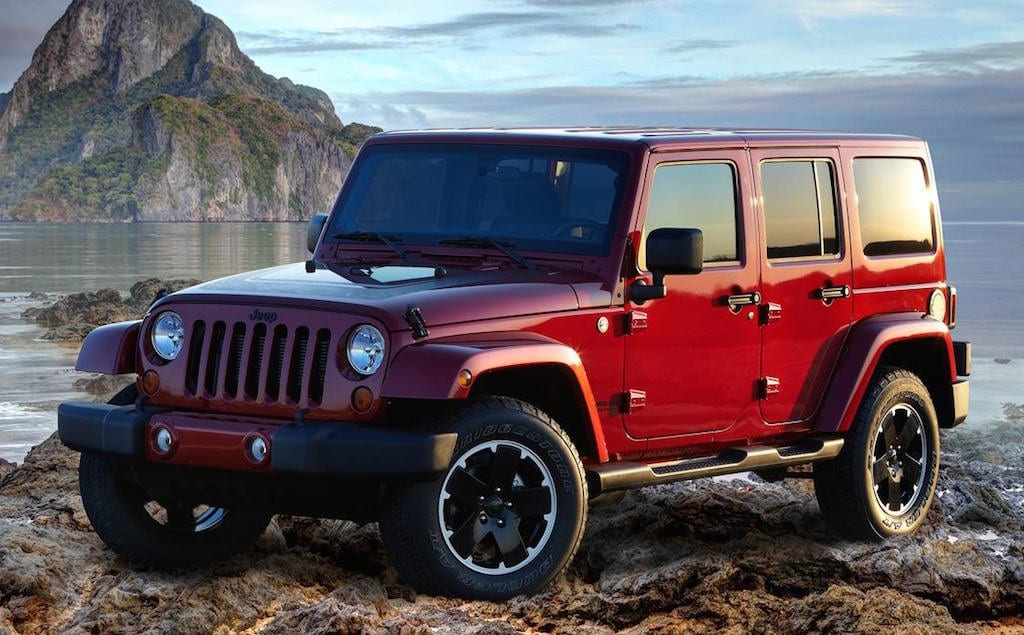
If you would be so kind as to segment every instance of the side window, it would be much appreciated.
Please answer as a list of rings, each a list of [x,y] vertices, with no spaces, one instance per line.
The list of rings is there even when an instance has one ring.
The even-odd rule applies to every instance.
[[[838,225],[833,164],[827,160],[781,160],[764,162],[761,166],[761,176],[768,259],[819,257],[839,254]]]
[[[651,231],[661,228],[697,228],[703,232],[704,263],[734,262],[738,260],[737,205],[736,173],[733,164],[724,162],[664,164],[656,169],[647,207],[647,211],[638,263],[641,269],[646,269],[645,252],[646,237]]]
[[[920,160],[908,158],[867,158],[853,160],[855,187],[858,204],[861,239],[865,256],[879,256],[901,254],[928,253],[934,250],[934,223],[931,203],[925,178],[924,165]]]

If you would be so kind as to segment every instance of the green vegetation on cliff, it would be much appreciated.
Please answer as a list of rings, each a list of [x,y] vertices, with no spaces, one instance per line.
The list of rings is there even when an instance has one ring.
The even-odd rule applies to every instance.
[[[71,6],[42,42],[30,67],[12,93],[0,95],[0,216],[23,220],[150,220],[299,219],[328,207],[359,144],[379,129],[355,123],[343,127],[324,92],[265,74],[237,48],[233,33],[221,22],[185,0],[81,0]],[[105,47],[94,66],[81,71],[68,60],[95,59],[95,50],[76,53],[98,41]],[[137,46],[139,36],[160,44],[154,48]],[[82,30],[97,29],[104,37],[82,38]],[[106,22],[97,26],[92,16],[100,14]],[[126,50],[140,59],[128,59]]]
[[[273,102],[260,98],[237,95],[226,95],[209,102],[163,94],[138,107],[134,114],[129,145],[117,146],[80,162],[56,167],[13,207],[11,217],[20,220],[59,220],[68,219],[119,222],[135,220],[139,214],[139,201],[164,182],[172,157],[188,166],[195,177],[192,181],[199,191],[198,204],[207,205],[218,194],[220,184],[240,175],[243,189],[261,202],[271,202],[275,200],[279,168],[284,160],[289,137],[320,139],[348,155],[354,154],[364,139],[378,130],[358,123],[324,133],[320,127],[302,119]],[[306,210],[299,197],[291,195],[279,203],[304,216],[315,210]]]

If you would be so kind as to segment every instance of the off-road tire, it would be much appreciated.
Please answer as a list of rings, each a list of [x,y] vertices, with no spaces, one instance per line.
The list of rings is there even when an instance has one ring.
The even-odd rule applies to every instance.
[[[917,530],[924,521],[933,499],[938,475],[940,443],[936,412],[928,390],[916,375],[904,369],[885,368],[880,370],[863,398],[840,455],[834,460],[816,463],[813,474],[816,497],[826,523],[839,535],[853,539],[879,540],[892,536],[911,534]],[[876,460],[874,443],[888,412],[910,406],[919,417],[922,434],[919,448],[927,459],[922,469],[924,476],[916,498],[907,501],[908,509],[894,515],[875,495],[876,481],[872,475],[872,465]]]
[[[172,529],[157,522],[143,507],[149,497],[139,485],[120,476],[109,458],[91,453],[81,453],[79,467],[79,486],[84,507],[92,526],[103,542],[119,555],[134,564],[146,567],[163,569],[200,564],[222,559],[245,550],[260,536],[269,523],[271,515],[263,511],[251,509],[230,509],[216,526],[201,532],[189,532]]]
[[[439,430],[457,432],[458,439],[449,471],[432,481],[408,485],[388,504],[380,520],[381,536],[391,561],[404,581],[424,593],[476,599],[503,600],[517,595],[534,593],[544,587],[571,561],[579,546],[586,522],[588,493],[584,469],[578,453],[569,437],[551,417],[528,403],[505,397],[487,397],[468,404],[438,426]],[[448,474],[455,474],[460,457],[469,456],[483,448],[502,448],[502,442],[524,448],[522,456],[541,460],[551,476],[550,499],[550,532],[518,569],[503,574],[500,569],[487,572],[475,571],[476,561],[459,555],[449,541],[448,530],[442,527]],[[497,465],[497,449],[492,464]],[[511,498],[506,504],[512,510]]]

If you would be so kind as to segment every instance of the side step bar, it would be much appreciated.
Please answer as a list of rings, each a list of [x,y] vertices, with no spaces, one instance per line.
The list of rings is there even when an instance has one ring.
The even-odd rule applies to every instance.
[[[836,436],[809,437],[794,445],[782,447],[752,446],[727,449],[715,456],[691,458],[678,461],[655,463],[626,462],[601,464],[590,467],[587,472],[591,497],[607,492],[651,485],[754,470],[789,466],[834,458],[840,453],[844,443],[843,438]]]

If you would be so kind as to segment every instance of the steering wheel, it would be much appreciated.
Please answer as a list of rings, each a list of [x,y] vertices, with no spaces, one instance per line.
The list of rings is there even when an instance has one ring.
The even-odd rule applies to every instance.
[[[603,232],[606,226],[595,221],[580,218],[582,219],[572,219],[561,224],[555,231],[553,235],[557,237],[568,233],[569,230],[579,227],[582,228],[586,227],[591,229],[595,235]]]

